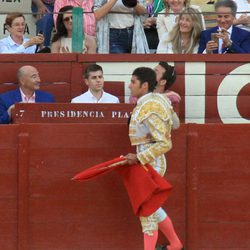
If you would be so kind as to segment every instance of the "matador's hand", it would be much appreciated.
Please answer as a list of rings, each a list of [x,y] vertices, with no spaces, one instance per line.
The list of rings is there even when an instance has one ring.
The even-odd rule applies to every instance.
[[[125,157],[127,160],[129,165],[131,165],[139,163],[138,158],[137,160],[137,155],[136,154],[128,153]]]

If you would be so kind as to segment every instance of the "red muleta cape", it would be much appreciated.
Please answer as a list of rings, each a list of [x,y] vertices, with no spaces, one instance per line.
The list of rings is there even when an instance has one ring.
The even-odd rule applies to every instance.
[[[167,199],[172,188],[171,184],[167,180],[161,176],[154,170],[152,166],[148,164],[144,165],[139,164],[129,165],[124,157],[118,157],[113,159],[94,166],[83,171],[79,173],[72,178],[74,180],[85,181],[96,177],[114,170],[120,175],[122,179],[127,192],[134,212],[137,216],[141,216],[145,217],[150,215],[160,208]]]

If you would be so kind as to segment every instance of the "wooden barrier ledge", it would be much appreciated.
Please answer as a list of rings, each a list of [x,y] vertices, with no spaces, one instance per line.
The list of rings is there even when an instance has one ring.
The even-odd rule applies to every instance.
[[[84,183],[70,181],[73,175],[93,165],[134,150],[130,145],[128,137],[128,128],[126,124],[87,124],[32,124],[4,125],[0,126],[0,230],[0,244],[3,249],[13,250],[42,249],[80,249],[106,249],[133,250],[142,249],[143,239],[139,221],[133,214],[126,192],[119,177],[114,172]],[[195,250],[231,249],[244,250],[249,248],[250,242],[249,230],[250,226],[250,217],[248,212],[250,208],[249,196],[250,180],[249,170],[250,154],[249,142],[250,132],[250,125],[196,124],[182,124],[179,130],[173,132],[173,149],[167,154],[168,166],[166,177],[174,186],[171,196],[164,206],[173,220],[178,233],[188,249]],[[165,243],[164,238],[160,234],[159,243]]]

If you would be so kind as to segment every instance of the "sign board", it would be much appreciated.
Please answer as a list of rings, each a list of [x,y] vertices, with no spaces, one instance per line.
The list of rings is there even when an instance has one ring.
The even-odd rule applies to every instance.
[[[16,11],[24,13],[25,12],[30,11],[31,7],[31,1],[23,0],[1,0],[1,13],[5,13],[5,14],[9,12],[16,12]]]
[[[36,103],[32,104],[24,103],[17,103],[14,110],[12,115],[13,119],[13,123],[75,123],[127,123],[133,109],[134,105],[130,104],[90,104],[82,103],[84,104],[66,103]]]

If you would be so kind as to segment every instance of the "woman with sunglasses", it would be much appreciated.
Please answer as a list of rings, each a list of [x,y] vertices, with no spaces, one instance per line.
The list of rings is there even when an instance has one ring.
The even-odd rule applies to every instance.
[[[56,30],[57,30],[56,34],[52,37],[51,53],[71,53],[72,51],[72,30],[73,18],[72,14],[73,6],[64,6],[58,11],[60,12],[57,17],[56,26]],[[83,49],[82,53],[88,53],[88,51],[86,47],[85,46],[85,41],[83,41]]]
[[[68,6],[79,7],[83,9],[83,32],[84,34],[86,47],[88,48],[88,53],[96,53],[96,37],[95,39],[96,31],[96,22],[94,14],[92,10],[94,2],[94,0],[55,0],[54,7],[54,16],[53,14],[54,19],[55,27],[58,14],[56,13],[59,13],[61,8],[65,7],[63,6]]]

